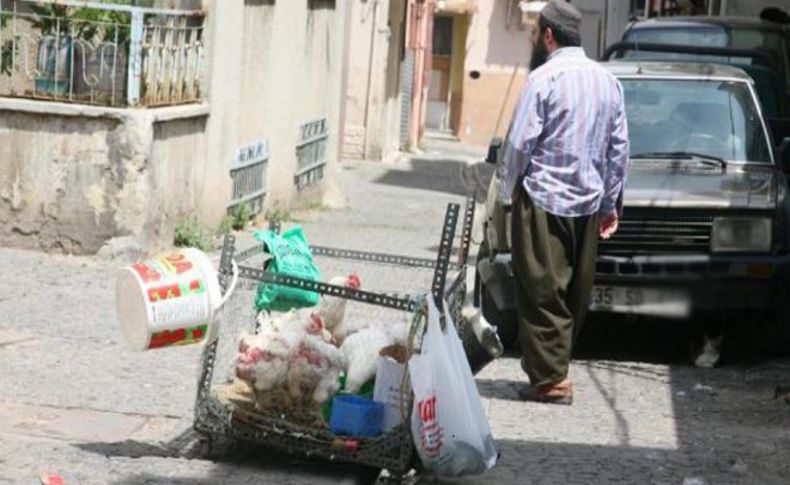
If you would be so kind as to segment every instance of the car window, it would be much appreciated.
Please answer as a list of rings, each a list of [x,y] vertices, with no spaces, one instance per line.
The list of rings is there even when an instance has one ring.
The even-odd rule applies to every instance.
[[[764,31],[756,29],[732,29],[716,26],[675,27],[640,29],[633,29],[626,33],[625,40],[629,42],[635,42],[706,47],[728,47],[736,49],[753,50],[759,50],[771,55],[779,66],[783,77],[790,83],[790,69],[786,63],[788,54],[784,36],[779,32]],[[644,60],[691,60],[748,65],[761,62],[757,59],[746,57],[729,57],[672,53],[655,53],[641,52],[640,57]],[[623,58],[632,58],[636,56],[636,52],[628,52]]]
[[[630,137],[632,157],[647,153],[685,151],[699,153],[732,161],[751,162],[770,162],[769,148],[756,106],[746,83],[731,81],[668,79],[639,79],[627,78],[621,80],[624,90]]]
[[[779,32],[769,32],[759,31],[755,29],[733,29],[731,32],[731,39],[730,43],[731,47],[745,49],[753,49],[762,50],[772,55],[784,74],[785,81],[790,85],[790,66],[787,65],[787,54],[784,35]]]
[[[754,29],[732,29],[731,32],[730,46],[736,48],[748,49],[761,48],[768,50],[779,52],[781,48],[782,41],[781,34],[777,32],[771,32],[761,31]]]
[[[661,28],[636,29],[629,31],[626,35],[625,41],[676,45],[690,45],[708,47],[728,47],[728,35],[724,28],[712,26],[708,27],[685,27],[679,28],[675,27]]]
[[[757,64],[756,60],[750,57],[734,56],[722,56],[702,54],[680,53],[672,52],[640,51],[633,49],[627,49],[619,52],[613,57],[617,59],[649,61],[674,61],[697,62],[703,62],[725,64],[730,64],[744,67]]]

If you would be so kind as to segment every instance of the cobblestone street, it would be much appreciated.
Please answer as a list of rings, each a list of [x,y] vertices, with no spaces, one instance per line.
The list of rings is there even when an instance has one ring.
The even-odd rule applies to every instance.
[[[371,478],[365,471],[273,455],[266,450],[230,444],[206,453],[190,430],[200,352],[198,346],[138,354],[124,350],[114,308],[114,271],[124,263],[0,249],[0,369],[0,484],[34,484],[42,471],[62,475],[68,485],[139,485],[360,483]],[[790,407],[773,396],[775,384],[790,380],[790,359],[764,360],[747,366],[734,363],[718,369],[697,369],[683,362],[656,362],[631,351],[627,359],[616,358],[593,346],[571,369],[577,393],[572,407],[519,403],[514,385],[524,379],[517,358],[510,356],[494,362],[476,377],[501,455],[500,464],[489,474],[460,483],[522,484],[527,483],[652,483],[669,484],[790,483]],[[451,153],[441,144],[420,155],[391,164],[357,163],[341,165],[340,179],[349,207],[295,215],[311,243],[428,257],[432,257],[439,239],[439,228],[447,202],[460,202],[470,187],[485,188],[491,169],[479,163],[482,153]],[[643,341],[631,336],[636,347]]]

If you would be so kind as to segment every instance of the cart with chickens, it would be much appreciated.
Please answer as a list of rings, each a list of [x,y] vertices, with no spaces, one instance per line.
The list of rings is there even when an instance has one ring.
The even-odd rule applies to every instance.
[[[317,280],[271,270],[265,244],[258,243],[237,251],[234,236],[226,236],[221,255],[219,277],[221,286],[229,286],[232,273],[239,275],[236,289],[219,316],[219,336],[204,348],[199,382],[194,427],[209,443],[221,437],[256,443],[280,452],[385,469],[393,476],[403,476],[418,464],[409,423],[412,401],[405,364],[409,356],[419,351],[425,328],[423,295],[432,295],[439,305],[446,304],[466,352],[478,367],[483,350],[460,316],[466,293],[467,265],[475,202],[469,198],[462,218],[460,204],[449,204],[443,221],[436,258],[422,258],[310,245],[309,251],[322,277]],[[280,288],[315,295],[317,304],[299,309],[260,304],[263,290]],[[273,226],[267,235],[288,233]]]

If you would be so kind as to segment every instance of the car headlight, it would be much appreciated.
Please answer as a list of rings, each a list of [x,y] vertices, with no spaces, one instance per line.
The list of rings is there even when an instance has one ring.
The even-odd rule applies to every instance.
[[[711,248],[713,252],[767,252],[771,250],[772,234],[772,223],[770,218],[721,217],[714,219],[711,242]]]

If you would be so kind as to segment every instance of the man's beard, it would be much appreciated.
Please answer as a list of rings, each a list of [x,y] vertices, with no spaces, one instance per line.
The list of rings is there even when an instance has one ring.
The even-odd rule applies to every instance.
[[[534,70],[538,68],[545,63],[548,59],[549,54],[544,39],[541,37],[536,44],[533,44],[533,47],[530,62],[530,71]]]

